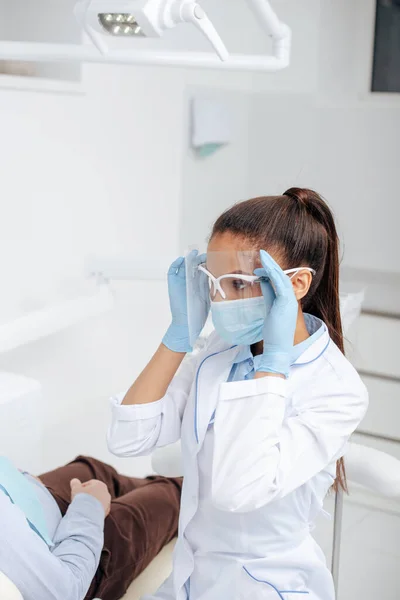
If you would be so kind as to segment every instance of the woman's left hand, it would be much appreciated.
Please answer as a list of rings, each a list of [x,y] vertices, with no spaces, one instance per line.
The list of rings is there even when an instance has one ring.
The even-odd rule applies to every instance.
[[[263,333],[264,346],[261,361],[257,371],[280,374],[287,378],[289,373],[298,313],[298,302],[295,296],[291,279],[283,271],[266,251],[260,250],[260,257],[263,268],[257,269],[253,272],[260,277],[266,277],[268,281],[260,282],[267,306],[271,305],[270,299],[271,293],[275,294],[272,306],[265,319]]]

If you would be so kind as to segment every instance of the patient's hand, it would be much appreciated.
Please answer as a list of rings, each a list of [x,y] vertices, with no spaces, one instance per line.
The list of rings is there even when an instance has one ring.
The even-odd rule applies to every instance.
[[[71,487],[71,502],[75,496],[81,493],[89,494],[97,499],[101,503],[103,507],[105,512],[105,517],[109,515],[111,504],[111,496],[106,485],[102,482],[94,479],[84,483],[81,483],[79,479],[72,479],[70,483]]]

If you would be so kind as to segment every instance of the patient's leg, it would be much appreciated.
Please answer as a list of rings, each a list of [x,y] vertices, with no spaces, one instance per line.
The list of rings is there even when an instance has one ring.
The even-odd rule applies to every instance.
[[[111,511],[105,522],[105,543],[99,568],[94,582],[87,596],[87,600],[98,597],[104,600],[117,600],[123,596],[130,584],[148,565],[157,555],[163,547],[177,536],[181,489],[181,479],[169,479],[160,477],[142,480],[142,485],[112,502]]]
[[[145,484],[147,480],[133,478],[121,475],[112,467],[96,459],[79,455],[75,460],[68,464],[40,476],[40,479],[49,490],[55,498],[64,516],[69,504],[71,495],[70,484],[71,479],[76,478],[83,482],[93,479],[98,479],[106,484],[113,499],[117,498]]]

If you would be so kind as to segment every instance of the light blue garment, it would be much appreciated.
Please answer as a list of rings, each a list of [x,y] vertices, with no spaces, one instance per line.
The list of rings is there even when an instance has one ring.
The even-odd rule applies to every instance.
[[[54,545],[50,537],[47,526],[46,518],[41,504],[39,500],[34,487],[12,463],[7,457],[0,456],[0,488],[11,500],[16,505],[21,509],[31,527],[45,542],[50,548]]]
[[[268,305],[264,296],[259,296],[250,298],[235,300],[215,302],[211,302],[211,314],[214,327],[220,337],[230,344],[239,345],[250,345],[258,342],[263,339],[263,328],[266,316],[271,308],[273,301],[273,291]],[[264,285],[270,285],[268,282]]]
[[[87,494],[77,494],[63,518],[59,512],[58,526],[53,537],[54,546],[51,550],[30,528],[24,515],[6,494],[0,492],[0,530],[1,534],[0,553],[0,569],[16,586],[25,600],[83,600],[86,594],[98,566],[104,542],[104,509],[98,500]],[[47,493],[43,485],[43,494]],[[52,516],[56,517],[55,509]]]
[[[25,477],[34,488],[36,492],[39,501],[43,509],[49,535],[51,540],[53,540],[57,529],[62,518],[61,512],[54,498],[47,488],[39,481],[28,473],[24,473]]]

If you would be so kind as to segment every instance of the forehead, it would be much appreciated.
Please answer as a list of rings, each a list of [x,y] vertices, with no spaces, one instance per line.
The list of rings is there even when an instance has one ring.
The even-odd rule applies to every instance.
[[[243,251],[254,251],[258,248],[248,239],[242,236],[235,235],[229,232],[224,232],[226,233],[214,235],[209,242],[207,252],[216,252],[218,251],[223,252],[236,251],[234,252]]]
[[[253,274],[254,269],[261,267],[260,254],[260,249],[265,249],[282,268],[287,268],[284,253],[276,246],[267,245],[261,248],[259,244],[247,237],[234,234],[228,231],[221,234],[216,234],[210,239],[207,250],[207,265],[210,272],[216,276],[231,272],[242,272],[248,274]]]
[[[216,277],[230,273],[245,274],[252,275],[256,267],[260,266],[259,255],[257,251],[233,251],[212,251],[207,252],[207,269]]]
[[[259,254],[259,250],[247,239],[227,232],[226,233],[214,236],[209,242],[207,250],[207,269],[216,277],[226,274],[232,273],[253,274],[255,268],[260,267]]]

